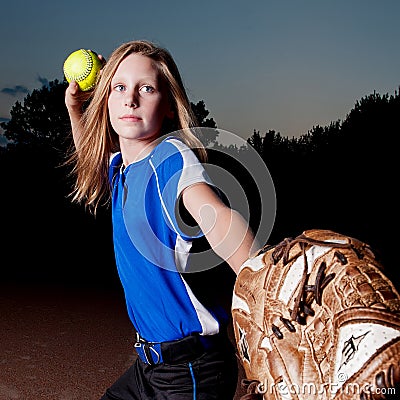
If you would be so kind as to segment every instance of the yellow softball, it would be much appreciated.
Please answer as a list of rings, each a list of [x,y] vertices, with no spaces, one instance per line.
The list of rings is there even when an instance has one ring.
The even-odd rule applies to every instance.
[[[65,60],[63,66],[63,70],[66,80],[69,82],[73,80],[76,81],[82,91],[87,91],[93,89],[96,83],[97,76],[102,67],[102,63],[98,57],[97,54],[90,50],[80,49],[71,53]]]

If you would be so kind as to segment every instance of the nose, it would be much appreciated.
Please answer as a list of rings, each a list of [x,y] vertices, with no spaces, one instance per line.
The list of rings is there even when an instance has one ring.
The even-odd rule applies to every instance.
[[[132,94],[127,94],[125,98],[125,106],[132,108],[137,108],[138,106],[138,102],[134,93],[130,93]]]
[[[131,100],[127,101],[126,100],[125,105],[128,107],[133,108],[137,108],[137,105],[135,101]]]

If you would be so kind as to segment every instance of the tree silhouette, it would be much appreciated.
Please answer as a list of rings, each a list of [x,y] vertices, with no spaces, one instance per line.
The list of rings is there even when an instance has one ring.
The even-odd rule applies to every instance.
[[[4,135],[9,141],[8,147],[20,146],[53,148],[60,150],[65,146],[68,131],[70,130],[68,116],[64,101],[65,84],[55,80],[40,89],[36,89],[25,97],[23,104],[19,101],[15,103],[10,112],[12,118],[7,122],[0,123],[5,131]]]
[[[274,131],[268,131],[263,138],[257,130],[248,141],[262,156],[269,169],[275,185],[278,206],[276,222],[271,240],[279,240],[283,237],[296,235],[305,229],[316,228],[332,229],[360,239],[370,244],[374,248],[395,284],[399,286],[399,278],[396,269],[397,259],[395,237],[391,233],[390,223],[395,221],[398,214],[397,206],[399,202],[396,188],[399,166],[395,141],[400,119],[400,97],[398,91],[393,95],[380,95],[374,92],[358,101],[343,122],[336,121],[325,127],[316,126],[306,134],[292,139],[283,138]]]

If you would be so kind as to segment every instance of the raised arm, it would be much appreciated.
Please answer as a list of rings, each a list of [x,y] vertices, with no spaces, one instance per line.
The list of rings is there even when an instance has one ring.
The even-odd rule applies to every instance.
[[[258,247],[253,234],[247,223],[239,213],[225,205],[212,189],[206,183],[201,183],[188,187],[183,192],[183,202],[188,211],[196,221],[202,230],[215,253],[227,262],[237,275],[241,266]]]
[[[69,115],[72,130],[73,138],[75,146],[77,146],[82,132],[81,122],[81,118],[83,113],[83,105],[89,98],[92,92],[88,91],[82,91],[78,85],[75,81],[71,81],[65,92],[65,102]],[[98,57],[103,65],[104,66],[106,62],[105,58],[101,54],[97,54]]]
[[[81,119],[83,112],[83,105],[85,101],[90,97],[90,93],[81,91],[78,85],[75,81],[71,81],[65,92],[65,102],[69,115],[72,130],[73,138],[75,146],[77,146],[79,141],[80,136],[82,131],[81,123]]]

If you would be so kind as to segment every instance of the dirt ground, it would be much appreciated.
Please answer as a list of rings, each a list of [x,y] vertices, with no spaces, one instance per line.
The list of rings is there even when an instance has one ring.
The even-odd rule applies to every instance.
[[[133,331],[128,318],[122,293],[104,291],[97,289],[76,289],[39,286],[29,287],[10,285],[1,285],[0,293],[0,400],[99,400],[107,387],[115,381],[135,359],[135,353],[132,347]],[[239,398],[242,393],[239,384],[235,399]],[[240,369],[239,383],[243,373]]]

